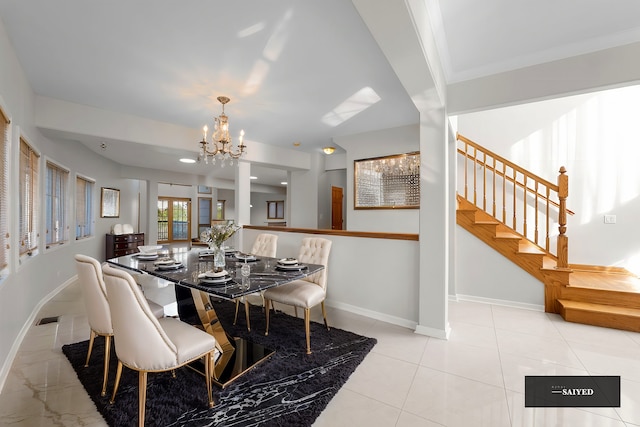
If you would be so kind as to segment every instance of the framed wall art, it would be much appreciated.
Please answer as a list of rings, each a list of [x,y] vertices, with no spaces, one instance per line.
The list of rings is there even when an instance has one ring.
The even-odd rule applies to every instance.
[[[411,153],[364,159],[354,161],[354,209],[378,209],[419,208],[420,202],[420,152]]]
[[[101,218],[118,218],[120,213],[120,190],[112,188],[101,187]]]

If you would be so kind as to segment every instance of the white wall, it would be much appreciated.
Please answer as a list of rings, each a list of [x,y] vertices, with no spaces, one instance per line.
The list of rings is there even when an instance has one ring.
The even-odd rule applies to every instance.
[[[640,274],[640,228],[635,224],[640,213],[640,169],[637,165],[640,149],[637,139],[638,127],[637,113],[640,109],[640,85],[587,94],[462,115],[458,117],[458,132],[476,142],[552,182],[557,182],[559,166],[565,166],[569,177],[569,196],[566,206],[576,214],[568,217],[569,263],[620,266]],[[617,224],[604,224],[604,215],[616,215]]]

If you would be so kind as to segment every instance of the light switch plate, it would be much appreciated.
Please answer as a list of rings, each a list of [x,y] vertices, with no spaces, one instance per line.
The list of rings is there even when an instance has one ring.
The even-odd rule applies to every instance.
[[[604,223],[607,224],[615,224],[616,222],[616,215],[604,215]]]

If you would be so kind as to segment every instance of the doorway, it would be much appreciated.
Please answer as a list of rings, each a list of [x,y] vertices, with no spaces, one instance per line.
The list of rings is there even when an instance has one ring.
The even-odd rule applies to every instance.
[[[190,223],[191,213],[191,199],[180,198],[158,197],[158,243],[169,243],[190,241],[191,233]]]

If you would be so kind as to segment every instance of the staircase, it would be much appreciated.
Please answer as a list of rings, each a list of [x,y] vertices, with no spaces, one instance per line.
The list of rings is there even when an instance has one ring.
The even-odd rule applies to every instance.
[[[545,311],[559,314],[567,321],[632,331],[640,332],[640,280],[623,269],[607,268],[591,266],[571,266],[567,269],[557,268],[557,258],[531,242],[462,197],[458,195],[457,224],[465,229],[543,283],[545,287]]]

